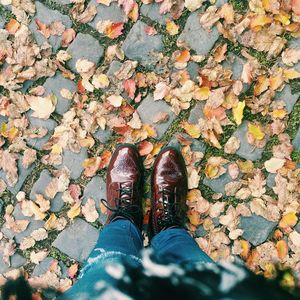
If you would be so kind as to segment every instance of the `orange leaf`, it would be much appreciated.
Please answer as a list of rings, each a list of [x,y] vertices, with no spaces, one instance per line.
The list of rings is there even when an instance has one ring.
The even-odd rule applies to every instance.
[[[5,28],[9,33],[13,35],[14,34],[16,33],[20,26],[20,23],[14,19],[12,19],[6,24]]]
[[[68,47],[71,42],[72,42],[76,35],[76,33],[73,28],[69,28],[67,29],[63,32],[62,37],[61,46],[64,47]]]
[[[134,22],[136,22],[138,18],[139,14],[138,10],[139,8],[138,4],[135,2],[133,7],[131,11],[128,14],[129,19],[130,19]]]
[[[280,260],[283,261],[286,257],[288,254],[288,246],[285,240],[281,240],[276,243],[277,254]]]
[[[279,227],[283,229],[284,229],[295,226],[298,220],[298,219],[295,212],[290,212],[286,214],[282,217],[282,218],[279,223]]]
[[[109,150],[106,150],[101,154],[100,159],[101,157],[101,161],[99,165],[99,169],[103,169],[103,168],[107,167],[110,161],[112,154]]]
[[[266,91],[269,86],[269,80],[266,76],[262,75],[257,78],[257,81],[254,87],[254,95],[257,96]]]
[[[190,52],[187,50],[183,50],[176,58],[176,62],[183,63],[188,62],[190,58]]]
[[[38,30],[37,31],[41,33],[43,35],[44,35],[45,38],[49,38],[50,36],[50,29],[43,23],[38,19],[36,19],[35,22],[38,28]]]
[[[84,94],[86,90],[83,85],[82,82],[82,80],[79,80],[77,83],[77,90],[80,94]]]
[[[248,241],[244,240],[240,240],[240,245],[241,243],[242,250],[240,254],[240,255],[244,260],[247,259],[248,255],[249,257],[250,247],[250,243]]]
[[[142,141],[138,146],[138,150],[140,155],[143,156],[148,155],[153,149],[153,144],[150,142],[146,140]]]
[[[131,79],[126,79],[128,80],[125,80],[124,84],[124,88],[126,92],[131,99],[133,99],[135,94],[136,89],[136,85],[135,80]]]
[[[283,71],[284,79],[287,81],[288,80],[300,78],[300,73],[294,69],[286,69]]]
[[[258,31],[265,25],[272,23],[273,19],[269,16],[263,15],[258,15],[254,17],[253,17],[250,24],[250,28],[254,31]]]
[[[78,265],[77,263],[72,265],[68,268],[68,273],[69,277],[73,279],[77,273],[78,271]]]
[[[189,221],[192,225],[196,226],[200,224],[200,214],[194,210],[190,210],[189,212],[188,210],[188,217]]]
[[[113,23],[105,28],[105,32],[106,36],[107,36],[111,39],[115,39],[121,35],[124,27],[124,23],[123,22],[119,22],[117,23]]]

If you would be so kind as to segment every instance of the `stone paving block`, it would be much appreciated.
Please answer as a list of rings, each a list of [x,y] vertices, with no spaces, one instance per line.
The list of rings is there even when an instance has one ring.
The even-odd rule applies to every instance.
[[[63,5],[67,5],[71,3],[71,1],[69,0],[52,0],[58,4]]]
[[[184,133],[180,135],[184,136],[187,140],[188,140],[192,142],[192,143],[190,146],[192,151],[196,151],[200,152],[205,153],[206,147],[205,143],[202,142],[202,141],[192,138],[188,135]],[[179,142],[177,141],[176,136],[178,134],[175,134],[170,141],[168,145],[169,146],[175,147],[175,148],[180,150],[181,148],[181,146]]]
[[[188,120],[189,123],[196,124],[198,123],[199,119],[204,117],[203,110],[205,105],[206,104],[202,102],[198,102],[193,108],[190,113]]]
[[[199,74],[198,71],[199,73],[200,68],[199,64],[198,64],[195,62],[188,62],[187,66],[187,70],[190,76],[191,80],[196,81]]]
[[[104,52],[103,48],[95,38],[88,34],[78,33],[76,37],[73,41],[69,46],[67,50],[67,52],[73,57],[68,61],[68,65],[74,72],[78,72],[77,71],[75,67],[77,59],[86,59],[96,64],[98,64],[98,63]]]
[[[275,100],[282,100],[285,102],[286,106],[285,106],[289,114],[291,112],[300,95],[300,93],[298,93],[292,94],[290,86],[287,84],[286,84],[282,91],[276,93],[275,98]]]
[[[30,221],[25,231],[18,233],[16,233],[12,231],[6,227],[6,223],[3,225],[1,230],[5,235],[7,237],[11,239],[14,238],[17,243],[19,243],[26,237],[30,235],[33,231],[42,227],[44,227],[43,226],[45,222],[40,220],[34,220],[34,217],[30,217],[24,216],[21,210],[19,202],[15,207],[13,214],[13,215],[16,220],[28,220]]]
[[[266,179],[266,183],[269,188],[271,188],[275,186],[275,178],[277,174],[269,173]]]
[[[156,139],[160,139],[162,136],[166,131],[176,117],[176,115],[172,112],[170,107],[166,102],[162,100],[156,101],[153,100],[153,96],[149,94],[142,102],[137,109],[137,111],[140,117],[142,122],[148,124],[152,125],[155,129],[157,133],[157,135]],[[165,112],[169,114],[169,120],[166,122],[161,124],[157,124],[153,123],[153,119],[159,112]]]
[[[81,148],[80,152],[79,153],[75,153],[69,150],[64,150],[63,155],[63,161],[59,168],[66,167],[70,170],[70,177],[73,179],[78,179],[84,169],[82,164],[86,158],[88,158],[87,152],[87,148]]]
[[[99,128],[93,135],[99,142],[104,144],[105,143],[109,140],[113,133],[113,131],[111,129],[107,128],[104,130],[103,130]]]
[[[5,19],[0,15],[0,29],[4,28],[5,23]]]
[[[300,149],[300,127],[299,127],[296,135],[295,138],[294,138],[292,143],[295,149],[298,150]]]
[[[2,212],[4,203],[2,199],[0,199],[0,215]]]
[[[294,228],[299,234],[300,232],[300,221],[298,221],[298,222]]]
[[[39,179],[35,182],[31,190],[30,194],[30,198],[31,200],[35,200],[36,198],[36,194],[42,194],[47,200],[48,198],[45,193],[45,190],[48,185],[53,178],[48,170],[43,170],[40,175]],[[62,193],[57,193],[55,197],[51,200],[51,204],[50,211],[55,212],[56,212],[60,211],[64,204],[64,202],[62,199]]]
[[[243,122],[238,128],[233,135],[239,139],[240,141],[240,148],[237,150],[236,154],[245,159],[248,159],[253,161],[256,160],[261,159],[264,148],[254,148],[254,146],[248,143],[247,138],[248,125],[248,121],[243,121]]]
[[[265,242],[275,227],[276,227],[277,223],[269,221],[262,217],[255,214],[253,214],[253,215],[249,217],[241,216],[240,219],[240,228],[244,230],[244,232],[242,235],[243,238],[249,241],[252,245],[257,246]]]
[[[196,12],[191,13],[187,20],[183,31],[180,35],[177,41],[178,42],[182,41],[186,43],[188,47],[192,49],[198,53],[196,54],[204,55],[208,54],[213,47],[219,36],[217,28],[213,27],[210,32],[207,31],[200,25],[198,11],[194,11]]]
[[[147,25],[141,21],[137,21],[133,26],[127,36],[124,42],[122,47],[126,56],[130,59],[139,61],[143,66],[150,66],[156,63],[156,57],[151,53],[155,52],[159,52],[163,50],[163,43],[161,35],[156,35],[150,36],[145,33],[145,29]]]
[[[60,233],[55,240],[52,245],[57,248],[64,253],[77,261],[82,262],[87,258],[91,251],[94,247],[98,238],[99,231],[91,225],[78,217],[71,225]]]
[[[37,265],[35,267],[32,273],[32,277],[39,276],[44,274],[48,271],[51,264],[55,259],[51,257],[47,257]],[[60,262],[59,260],[59,265],[61,268],[62,276],[60,277],[65,278],[66,278],[68,273],[68,269],[61,260]]]
[[[160,8],[160,4],[156,3],[153,3],[149,4],[143,4],[141,7],[141,14],[144,16],[149,18],[153,21],[155,21],[162,25],[165,25],[166,21],[166,20],[171,18],[170,13],[164,14],[160,14],[159,12]]]
[[[54,130],[57,125],[57,123],[53,120],[49,118],[48,120],[45,120],[31,116],[32,112],[31,110],[27,115],[28,118],[30,123],[29,122],[29,127],[30,129],[35,128],[45,128],[48,130],[47,134],[43,137],[42,138],[38,138],[28,139],[27,142],[28,145],[35,148],[39,150],[42,150],[42,146],[47,142],[52,135]]]
[[[29,27],[38,45],[42,45],[43,43],[47,41],[52,45],[53,49],[55,53],[61,45],[61,36],[54,35],[50,36],[47,40],[39,31],[38,33],[38,28],[36,22],[36,20],[38,20],[47,25],[48,25],[55,21],[60,21],[67,27],[65,28],[69,28],[72,26],[72,22],[70,18],[66,15],[61,14],[59,11],[50,9],[38,1],[35,2],[36,8],[36,14],[32,19],[31,24],[30,22]]]
[[[95,201],[97,210],[99,214],[99,219],[102,224],[104,224],[105,223],[107,219],[107,215],[102,213],[100,209],[101,198],[102,199],[106,199],[106,184],[103,179],[99,176],[94,176],[91,181],[86,185],[82,199],[82,204],[85,204],[89,198],[91,198]]]
[[[61,96],[61,91],[63,88],[68,89],[71,93],[75,92],[77,88],[75,83],[72,81],[68,79],[64,78],[60,72],[57,72],[56,75],[47,79],[44,84],[45,92],[45,96],[49,95],[50,94],[54,94],[57,98],[57,104],[55,110],[58,114],[63,114],[67,111],[68,111],[72,104],[72,100],[70,100],[66,99]]]
[[[201,237],[205,237],[208,232],[204,229],[203,225],[199,225],[196,230],[195,232],[195,236],[198,238]]]
[[[234,181],[230,176],[227,171],[228,169],[228,164],[224,165],[224,166],[226,169],[226,173],[225,173],[219,177],[214,179],[210,179],[206,177],[203,180],[203,184],[211,188],[214,192],[219,193],[225,194],[225,185],[230,182]],[[241,174],[239,174],[238,178],[241,177]]]
[[[122,64],[121,62],[115,60],[113,61],[112,61],[110,65],[106,75],[110,77],[114,76],[115,72],[116,72],[121,68]]]
[[[27,177],[31,172],[33,169],[35,165],[35,163],[32,164],[29,168],[25,169],[22,165],[22,161],[23,157],[21,156],[20,156],[17,163],[18,169],[18,180],[17,182],[14,186],[10,186],[7,181],[6,177],[6,173],[2,170],[0,172],[0,178],[1,178],[5,181],[7,185],[7,189],[13,194],[17,194],[20,190]]]
[[[127,21],[127,17],[123,10],[119,7],[117,3],[113,2],[108,6],[102,4],[98,4],[96,0],[92,0],[91,2],[90,0],[89,6],[93,4],[97,6],[97,13],[94,19],[90,22],[88,24],[96,30],[96,26],[99,21],[104,21],[108,20],[114,23],[119,22],[125,22]]]
[[[300,43],[299,39],[293,39],[288,43],[287,48],[296,49],[300,49]],[[294,66],[290,67],[293,68],[299,72],[300,72],[300,62],[296,63]]]
[[[27,261],[26,260],[24,257],[17,253],[10,257],[10,260],[11,266],[8,266],[3,260],[3,255],[1,251],[0,252],[0,274],[2,274],[12,270],[15,269],[19,268],[26,264]]]
[[[215,4],[214,5],[219,8],[220,7],[224,5],[224,4],[228,2],[228,0],[217,0]]]

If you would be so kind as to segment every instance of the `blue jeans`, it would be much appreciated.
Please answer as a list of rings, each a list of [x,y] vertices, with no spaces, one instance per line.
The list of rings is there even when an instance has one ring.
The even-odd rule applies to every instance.
[[[130,263],[138,266],[141,262],[141,251],[143,248],[143,239],[140,230],[130,221],[123,219],[117,219],[104,227],[100,234],[97,242],[80,274],[78,281],[64,294],[63,299],[77,299],[80,295],[84,299],[89,299],[93,296],[96,296],[99,291],[99,287],[95,289],[95,284],[101,280],[104,281],[114,287],[118,280],[117,276],[110,276],[105,268],[108,263],[119,262],[124,258]],[[151,247],[157,259],[162,262],[167,263],[196,263],[201,262],[205,263],[214,261],[209,256],[200,249],[198,245],[185,229],[181,228],[170,228],[159,232],[151,241]]]

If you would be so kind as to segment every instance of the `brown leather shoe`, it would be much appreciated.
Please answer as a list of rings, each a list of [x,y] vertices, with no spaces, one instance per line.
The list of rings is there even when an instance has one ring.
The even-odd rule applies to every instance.
[[[152,192],[150,220],[149,224],[150,230],[150,238],[164,229],[174,226],[183,226],[186,215],[187,208],[186,203],[186,199],[188,187],[187,180],[187,172],[184,160],[180,152],[172,147],[167,147],[162,150],[156,159],[152,174]]]
[[[124,218],[128,219],[137,225],[141,230],[143,218],[142,216],[143,170],[143,165],[138,152],[134,145],[128,144],[121,144],[115,151],[110,161],[107,172],[106,187],[107,200],[102,199],[102,204],[108,208],[108,223],[117,218]]]

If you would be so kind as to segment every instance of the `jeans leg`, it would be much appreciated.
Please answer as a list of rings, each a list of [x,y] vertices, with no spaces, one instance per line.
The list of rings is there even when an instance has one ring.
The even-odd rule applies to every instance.
[[[108,274],[106,266],[109,263],[117,263],[124,259],[128,260],[131,264],[140,264],[140,252],[143,247],[143,239],[140,231],[131,221],[124,219],[117,219],[104,227],[100,234],[96,245],[90,254],[78,278],[78,281],[64,294],[62,299],[74,299],[79,296],[83,299],[88,299],[94,295],[100,294],[98,289],[97,291],[97,283],[102,282],[106,283],[106,287],[116,285],[117,281],[117,275]]]
[[[160,232],[152,239],[151,244],[155,255],[160,261],[168,263],[190,263],[201,262],[206,263],[208,262],[213,263],[213,261],[204,251],[200,249],[198,245],[192,237],[188,233],[184,228],[170,228]]]

